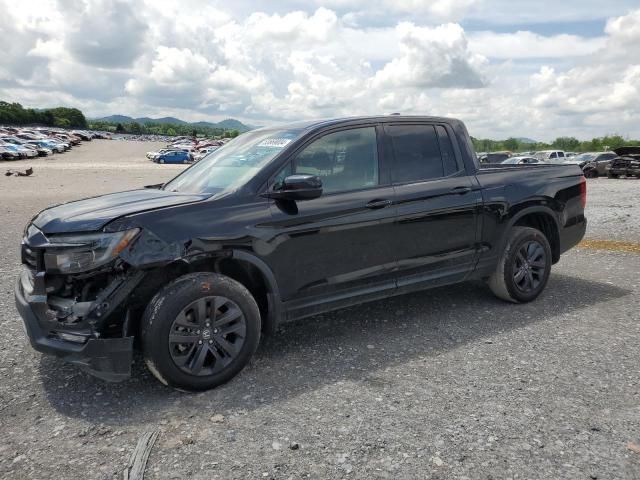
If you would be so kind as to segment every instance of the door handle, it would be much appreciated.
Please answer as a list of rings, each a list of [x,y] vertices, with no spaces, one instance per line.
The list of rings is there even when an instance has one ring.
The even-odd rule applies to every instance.
[[[391,200],[381,199],[376,199],[371,201],[366,204],[366,208],[373,209],[377,209],[384,208],[393,204]]]
[[[458,186],[460,187],[455,187],[451,189],[451,193],[456,194],[462,195],[468,193],[472,191],[471,187],[467,186]]]

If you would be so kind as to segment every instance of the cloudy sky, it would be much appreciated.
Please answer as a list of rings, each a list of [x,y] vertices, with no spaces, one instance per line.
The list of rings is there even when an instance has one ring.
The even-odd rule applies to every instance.
[[[640,138],[640,6],[637,0],[525,0],[286,0],[282,1],[148,0],[0,0],[0,35],[3,47],[0,57],[0,99],[20,102],[28,107],[78,106],[90,117],[118,114],[137,116],[175,116],[187,120],[219,120],[233,116],[252,124],[269,125],[298,119],[393,112],[454,116],[466,121],[473,136],[497,138],[525,136],[545,141],[566,134],[586,138],[612,133]]]

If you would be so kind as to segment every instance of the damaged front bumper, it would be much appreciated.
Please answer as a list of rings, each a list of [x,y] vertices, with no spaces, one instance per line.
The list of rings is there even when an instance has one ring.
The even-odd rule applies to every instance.
[[[81,368],[87,372],[104,380],[113,382],[125,380],[130,377],[133,348],[133,337],[109,338],[100,338],[85,331],[76,331],[66,328],[61,328],[60,323],[51,317],[44,282],[44,272],[39,272],[34,275],[30,270],[24,269],[15,287],[15,302],[27,336],[33,348],[41,352],[54,355]]]

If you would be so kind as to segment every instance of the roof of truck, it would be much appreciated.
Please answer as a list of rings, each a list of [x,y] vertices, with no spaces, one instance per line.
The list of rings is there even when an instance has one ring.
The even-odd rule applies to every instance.
[[[269,127],[264,127],[265,130],[278,128],[279,129],[306,129],[310,130],[316,128],[343,124],[365,122],[385,122],[408,121],[418,121],[423,122],[425,121],[437,123],[444,123],[461,122],[457,119],[431,116],[407,115],[401,115],[393,114],[391,115],[361,116],[343,117],[320,119],[301,121]]]

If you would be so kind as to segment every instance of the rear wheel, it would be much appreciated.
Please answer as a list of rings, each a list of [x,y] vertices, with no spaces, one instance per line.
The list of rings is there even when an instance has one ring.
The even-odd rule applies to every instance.
[[[488,283],[491,289],[496,296],[504,300],[516,303],[524,303],[534,300],[542,292],[546,285],[550,274],[552,259],[551,249],[547,238],[537,229],[526,227],[513,227],[511,231],[506,245],[495,271],[491,276]]]
[[[144,357],[149,370],[164,384],[183,390],[206,390],[223,384],[242,370],[255,352],[259,343],[261,326],[259,309],[253,297],[243,285],[228,277],[210,273],[197,273],[183,276],[163,288],[148,305],[143,317],[141,334]]]

